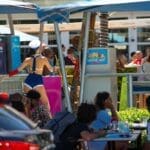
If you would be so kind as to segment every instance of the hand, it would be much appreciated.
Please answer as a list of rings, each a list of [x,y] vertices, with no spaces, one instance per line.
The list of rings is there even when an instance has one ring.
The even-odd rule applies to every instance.
[[[107,132],[106,130],[101,129],[98,131],[98,135],[101,136],[105,136]]]

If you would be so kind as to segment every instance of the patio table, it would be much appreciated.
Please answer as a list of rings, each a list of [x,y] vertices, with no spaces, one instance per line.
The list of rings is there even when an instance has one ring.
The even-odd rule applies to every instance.
[[[132,132],[127,136],[124,135],[124,136],[120,133],[115,132],[113,133],[109,133],[104,137],[97,138],[92,141],[98,142],[98,141],[102,142],[103,141],[107,141],[108,143],[108,149],[111,150],[116,150],[116,147],[115,142],[122,141],[133,141],[131,142],[136,141],[137,143],[137,149],[138,149],[140,150],[141,146],[141,132],[140,130],[136,130]],[[84,142],[86,148],[84,149],[89,150],[90,150],[88,146],[88,142]]]

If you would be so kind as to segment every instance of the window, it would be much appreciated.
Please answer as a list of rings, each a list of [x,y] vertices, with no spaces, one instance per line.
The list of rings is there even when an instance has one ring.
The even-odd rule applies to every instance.
[[[121,43],[128,42],[128,29],[110,29],[109,32],[109,43]]]
[[[138,42],[150,42],[150,28],[138,28],[137,31],[137,36]]]

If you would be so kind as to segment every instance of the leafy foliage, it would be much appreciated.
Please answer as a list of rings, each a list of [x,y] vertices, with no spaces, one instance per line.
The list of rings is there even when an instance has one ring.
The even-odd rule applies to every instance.
[[[132,107],[134,108],[129,108],[125,110],[121,111],[118,112],[118,113],[120,120],[126,122],[131,123],[136,122],[140,122],[145,118],[150,118],[150,113],[147,111],[148,110],[143,108],[143,109],[136,108]]]

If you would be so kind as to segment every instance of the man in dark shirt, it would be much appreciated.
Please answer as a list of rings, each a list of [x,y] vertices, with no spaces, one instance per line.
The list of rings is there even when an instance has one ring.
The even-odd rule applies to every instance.
[[[105,135],[105,131],[103,130],[98,131],[93,133],[89,127],[90,123],[96,118],[96,109],[94,105],[85,103],[83,103],[79,106],[77,114],[77,120],[72,124],[67,127],[64,131],[60,137],[61,142],[58,144],[56,144],[56,150],[79,150],[80,148],[80,144],[79,139],[84,139],[82,140],[88,141],[98,137],[101,136]]]

